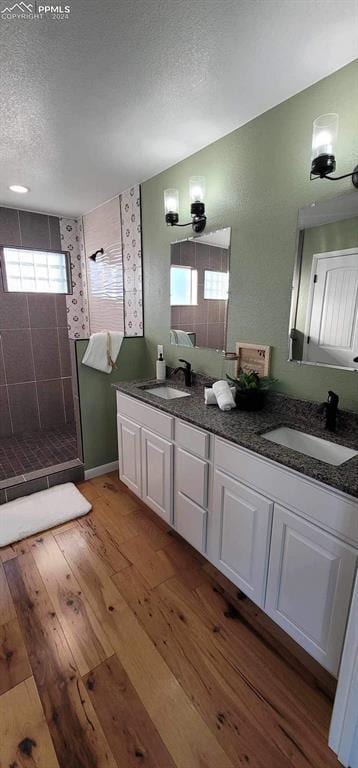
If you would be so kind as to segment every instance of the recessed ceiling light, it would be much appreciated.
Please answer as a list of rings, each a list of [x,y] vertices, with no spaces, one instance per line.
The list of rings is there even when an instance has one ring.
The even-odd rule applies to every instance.
[[[29,188],[25,186],[21,185],[15,185],[17,184],[13,185],[10,185],[9,188],[11,191],[20,194],[24,194],[29,192]]]

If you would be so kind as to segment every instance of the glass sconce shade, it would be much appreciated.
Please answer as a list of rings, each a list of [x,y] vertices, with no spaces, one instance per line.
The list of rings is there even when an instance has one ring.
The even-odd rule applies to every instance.
[[[338,114],[334,113],[322,115],[315,119],[313,125],[312,148],[312,159],[322,154],[333,155],[338,133]]]
[[[177,189],[166,189],[164,192],[164,203],[165,213],[179,213],[179,193]]]
[[[204,201],[205,197],[205,178],[200,176],[196,176],[189,179],[189,192],[191,204],[191,214],[193,221],[192,225],[195,232],[202,232],[206,224],[205,209],[205,205]]]
[[[195,233],[202,232],[205,228],[206,224],[205,207],[204,199],[205,193],[205,181],[204,177],[192,177],[189,181],[189,186],[191,205],[191,221],[186,224],[179,224],[179,193],[177,189],[166,189],[164,192],[164,200],[165,220],[167,225],[172,226],[187,226],[191,225]]]
[[[189,188],[190,202],[193,203],[200,202],[204,202],[205,198],[205,177],[200,176],[196,176],[189,179]]]
[[[179,222],[179,193],[177,189],[171,189],[166,189],[164,192],[164,199],[165,219],[167,224],[173,225]]]
[[[322,177],[334,171],[336,167],[335,154],[335,148],[338,132],[338,115],[334,112],[317,117],[314,121],[313,125],[312,148],[312,158],[311,173]]]

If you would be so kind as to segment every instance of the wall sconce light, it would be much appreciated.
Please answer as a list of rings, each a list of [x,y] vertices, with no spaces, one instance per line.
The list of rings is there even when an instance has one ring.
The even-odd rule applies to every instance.
[[[192,177],[189,181],[189,192],[191,204],[191,221],[184,224],[179,224],[179,192],[175,189],[168,189],[164,191],[164,198],[165,220],[167,225],[185,227],[191,225],[196,234],[202,232],[205,228],[207,219],[205,215],[205,177]]]
[[[338,180],[351,177],[353,185],[358,189],[358,165],[349,173],[334,177],[328,174],[334,173],[336,168],[335,149],[338,133],[338,115],[335,113],[329,113],[316,118],[313,123],[312,148],[312,157],[310,179],[317,178],[325,178],[331,180]]]
[[[164,192],[164,199],[165,219],[167,224],[173,226],[178,225],[179,219],[179,194],[178,190],[174,189],[166,189]]]

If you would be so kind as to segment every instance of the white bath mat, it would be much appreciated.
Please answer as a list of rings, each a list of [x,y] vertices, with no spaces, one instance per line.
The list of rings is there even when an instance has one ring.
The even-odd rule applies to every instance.
[[[72,482],[60,485],[11,501],[0,506],[0,547],[13,543],[41,531],[47,530],[53,527],[86,514],[92,509],[91,505],[75,486]]]

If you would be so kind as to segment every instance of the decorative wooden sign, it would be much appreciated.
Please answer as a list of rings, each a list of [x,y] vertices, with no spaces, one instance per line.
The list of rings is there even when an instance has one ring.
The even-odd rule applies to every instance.
[[[241,342],[237,342],[236,345],[237,360],[236,371],[236,377],[241,370],[248,372],[253,370],[257,372],[260,377],[269,376],[270,370],[271,350],[270,346],[261,345]]]

